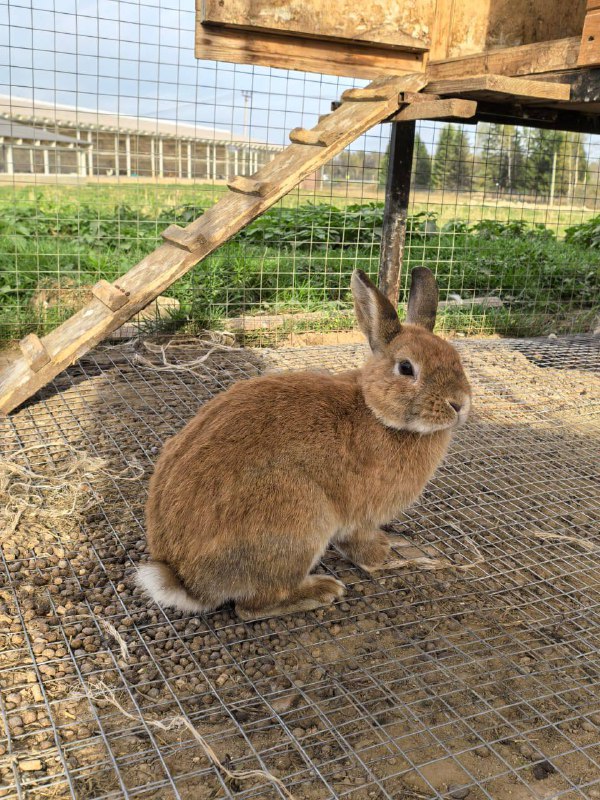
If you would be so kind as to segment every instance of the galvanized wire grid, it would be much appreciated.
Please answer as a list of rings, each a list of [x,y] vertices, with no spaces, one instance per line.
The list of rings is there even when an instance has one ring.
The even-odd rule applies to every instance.
[[[14,535],[2,537],[2,649],[0,653],[0,796],[103,798],[150,796],[169,798],[286,797],[282,788],[260,775],[244,781],[231,779],[211,762],[188,728],[157,729],[155,722],[184,716],[230,770],[269,770],[295,798],[594,798],[600,796],[599,556],[598,438],[600,432],[599,341],[598,337],[535,340],[469,341],[458,345],[475,387],[474,416],[417,506],[402,515],[392,528],[401,556],[446,559],[445,569],[427,572],[412,566],[367,577],[331,551],[319,568],[340,577],[348,587],[347,596],[328,609],[256,623],[242,623],[229,608],[199,618],[161,610],[141,597],[133,582],[134,567],[144,555],[143,508],[147,479],[162,443],[185,423],[202,403],[234,381],[271,369],[308,367],[348,368],[363,361],[363,346],[270,351],[218,350],[193,371],[155,371],[161,357],[136,344],[97,350],[61,376],[33,402],[5,422],[6,455],[44,475],[61,475],[79,452],[104,458],[104,474],[83,480],[88,499],[65,518],[47,519],[52,507],[38,477],[32,485],[46,500],[39,517],[24,516]],[[185,366],[207,352],[207,345],[178,341],[166,349],[167,360]],[[107,687],[130,717],[107,701]]]
[[[100,278],[114,281],[159,244],[161,231],[174,222],[186,225],[227,191],[225,183],[234,173],[251,174],[288,142],[288,132],[296,126],[312,127],[348,87],[364,81],[194,59],[195,8],[189,0],[92,0],[83,4],[52,0],[0,0],[0,126],[4,140],[0,152],[0,267],[2,274],[0,340],[17,339],[29,332],[46,333],[90,300],[90,287]],[[505,223],[544,226],[561,239],[568,226],[591,219],[597,209],[599,137],[571,134],[538,130],[419,122],[405,266],[428,265],[437,273],[442,301],[452,303],[440,316],[440,326],[448,332],[521,334],[589,331],[594,315],[593,287],[598,280],[598,255],[542,243],[527,246]],[[355,266],[377,273],[382,211],[385,177],[389,124],[371,130],[292,192],[265,218],[221,248],[166,292],[170,301],[145,313],[144,326],[193,333],[200,328],[229,328],[251,345],[287,342],[291,333],[340,333],[352,327],[348,277]],[[487,220],[492,223],[475,235],[467,229]],[[481,240],[495,237],[494,222],[501,232],[487,247]]]

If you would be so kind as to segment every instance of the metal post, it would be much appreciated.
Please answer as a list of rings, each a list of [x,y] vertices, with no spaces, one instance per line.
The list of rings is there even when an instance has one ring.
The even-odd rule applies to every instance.
[[[14,175],[14,164],[13,145],[7,143],[5,153],[6,151],[6,173],[10,175]]]
[[[125,144],[126,146],[126,173],[127,177],[131,177],[131,171],[132,173],[131,166],[131,139],[130,134],[126,134]]]
[[[87,139],[90,143],[90,145],[87,149],[88,167],[88,174],[93,177],[94,173],[93,152],[92,133],[90,129],[87,133]]]
[[[408,210],[415,132],[415,121],[391,123],[392,129],[390,139],[388,170],[385,199],[378,286],[396,308],[398,301],[401,269],[404,255],[407,217]]]

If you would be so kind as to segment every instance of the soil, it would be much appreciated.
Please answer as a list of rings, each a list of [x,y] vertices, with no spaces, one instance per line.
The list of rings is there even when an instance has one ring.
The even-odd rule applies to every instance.
[[[196,618],[150,605],[135,585],[135,566],[145,555],[143,511],[147,481],[162,443],[193,415],[200,404],[235,381],[268,370],[296,368],[346,369],[360,364],[366,355],[362,344],[259,351],[219,348],[201,363],[207,344],[179,341],[164,352],[180,368],[165,370],[160,354],[129,344],[100,349],[87,356],[3,424],[4,460],[0,461],[3,520],[0,598],[0,797],[89,798],[136,796],[201,800],[285,797],[272,781],[256,773],[246,779],[226,777],[187,728],[174,723],[167,731],[155,726],[183,714],[228,770],[269,770],[296,800],[446,797],[503,800],[600,797],[600,556],[598,471],[600,421],[600,339],[581,337],[555,340],[460,341],[458,345],[474,387],[474,412],[420,502],[388,527],[399,558],[437,560],[444,568],[428,570],[421,561],[368,576],[331,550],[318,568],[345,581],[348,594],[328,609],[257,622],[241,622],[230,607]],[[15,464],[31,471],[9,472]]]

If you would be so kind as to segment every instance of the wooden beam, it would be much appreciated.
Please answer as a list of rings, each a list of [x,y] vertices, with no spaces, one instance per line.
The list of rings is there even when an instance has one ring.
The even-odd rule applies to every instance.
[[[600,64],[600,7],[594,7],[591,11],[588,4],[588,11],[585,18],[577,64],[581,66],[597,65]]]
[[[270,33],[232,29],[212,29],[198,24],[196,28],[195,53],[198,58],[272,67],[274,63],[283,68],[365,79],[375,79],[382,76],[395,76],[424,70],[423,54],[368,46],[363,44],[323,40],[304,39]]]
[[[569,109],[563,110],[556,108],[525,107],[517,105],[489,103],[479,100],[477,113],[474,119],[478,122],[488,122],[509,125],[517,125],[554,130],[580,132],[596,134],[600,133],[600,105],[595,114],[583,113]]]
[[[262,0],[258,3],[254,0],[204,0],[199,5],[196,23],[213,30],[240,29],[255,33],[276,33],[293,38],[307,38],[315,40],[336,40],[345,42],[348,47],[353,47],[356,43],[421,51],[426,51],[430,48],[428,32],[435,13],[434,5],[428,0],[412,0],[408,3],[377,3],[372,5],[364,16],[357,14],[355,0],[338,0],[334,3],[315,2],[286,4],[285,14],[280,0]],[[420,33],[416,37],[402,28],[415,29]]]
[[[194,252],[187,252],[179,246],[166,242],[118,279],[119,288],[129,296],[129,301],[113,313],[96,297],[85,307],[45,337],[43,344],[51,360],[36,373],[32,373],[26,358],[18,358],[0,374],[0,411],[8,413],[148,304],[197,263],[239,231],[360,136],[397,110],[399,92],[417,91],[425,85],[422,73],[408,76],[378,79],[369,87],[384,91],[389,100],[365,103],[345,103],[317,126],[318,130],[332,137],[333,143],[325,147],[307,147],[301,144],[291,144],[263,166],[254,178],[269,188],[263,197],[252,194],[228,192],[199,218],[184,229],[190,241],[203,236],[206,243]]]
[[[587,108],[596,104],[600,103],[600,68],[579,68],[558,73],[554,73],[547,75],[541,75],[535,79],[542,82],[545,81],[550,81],[554,82],[558,80],[566,84],[570,87],[570,100],[568,108],[584,111]],[[551,103],[548,105],[555,105]]]
[[[434,80],[425,87],[424,91],[435,93],[439,95],[466,96],[480,100],[507,100],[512,102],[523,101],[568,101],[570,96],[570,88],[567,84],[544,82],[502,75],[484,74],[485,75],[439,80]]]
[[[433,100],[429,102],[417,102],[408,104],[397,113],[390,117],[389,122],[405,122],[413,120],[426,119],[465,119],[473,117],[476,113],[477,109],[477,102],[473,100],[459,99],[454,99]]]
[[[387,178],[378,282],[379,287],[396,309],[398,303],[401,271],[404,257],[406,230],[410,192],[410,187],[416,125],[413,121],[405,123],[393,123],[390,138],[388,173]]]
[[[427,73],[430,81],[478,75],[489,73],[510,76],[524,76],[566,70],[576,67],[579,51],[580,41],[579,37],[570,37],[564,39],[496,50],[462,57],[428,62]]]
[[[341,96],[342,102],[375,102],[388,100],[389,98],[384,91],[380,89],[362,88],[352,88],[344,91]]]

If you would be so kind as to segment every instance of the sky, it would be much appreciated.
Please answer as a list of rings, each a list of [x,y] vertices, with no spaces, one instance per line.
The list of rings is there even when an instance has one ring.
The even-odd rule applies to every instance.
[[[347,78],[195,59],[194,50],[195,0],[0,0],[0,93],[137,117],[147,117],[230,130],[242,140],[248,137],[278,145],[288,144],[288,132],[296,126],[313,127],[321,114],[327,113],[346,87],[366,83]],[[389,139],[389,126],[381,124],[352,144],[351,149],[384,152]],[[442,124],[422,121],[417,128],[429,151],[433,151]],[[589,155],[597,156],[599,137],[589,137]],[[474,145],[474,127],[466,125],[467,136]]]
[[[135,116],[165,119],[231,130],[241,138],[250,137],[278,145],[286,144],[288,131],[297,126],[312,127],[346,88],[366,82],[308,73],[201,60],[194,57],[195,0],[0,0],[0,93]],[[388,126],[380,126],[353,145],[356,149],[384,150],[389,136]],[[430,150],[435,138],[435,126],[422,126],[421,134]]]

